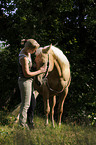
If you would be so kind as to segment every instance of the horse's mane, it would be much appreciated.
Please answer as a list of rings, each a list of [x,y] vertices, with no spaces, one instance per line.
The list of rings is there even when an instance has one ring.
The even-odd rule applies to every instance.
[[[59,66],[60,65],[62,77],[62,81],[61,82],[63,86],[66,86],[68,83],[70,79],[69,76],[70,78],[70,66],[69,62],[67,58],[59,48],[52,46],[51,49],[53,52],[53,57],[55,57],[55,58],[58,62]]]
[[[69,66],[69,62],[67,58],[60,49],[54,46],[51,47],[51,48],[53,52],[53,54],[57,60],[60,64],[62,67],[62,65],[67,66]]]

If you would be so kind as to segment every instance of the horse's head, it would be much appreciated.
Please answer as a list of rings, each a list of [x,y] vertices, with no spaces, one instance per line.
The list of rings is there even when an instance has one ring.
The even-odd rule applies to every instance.
[[[49,60],[48,59],[49,56],[48,56],[51,51],[51,46],[53,45],[48,45],[50,46],[40,47],[38,50],[37,48],[35,62],[36,62],[37,68],[38,69],[45,64],[46,65],[47,64]]]

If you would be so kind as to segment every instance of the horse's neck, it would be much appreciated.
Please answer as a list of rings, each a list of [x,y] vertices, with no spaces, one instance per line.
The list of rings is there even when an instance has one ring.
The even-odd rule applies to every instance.
[[[52,46],[51,48],[53,52],[53,56],[57,59],[61,66],[62,65],[69,65],[69,62],[67,58],[59,48]]]
[[[57,72],[60,78],[61,76],[62,75],[60,66],[57,60],[55,58],[54,63],[56,67],[57,71]]]
[[[62,88],[61,81],[60,83],[61,74],[61,70],[59,65],[57,61],[55,59],[54,61],[54,66],[52,71],[50,72],[49,73],[47,79],[48,77],[48,84],[50,87],[51,88],[54,90],[59,90],[57,89],[61,90]]]

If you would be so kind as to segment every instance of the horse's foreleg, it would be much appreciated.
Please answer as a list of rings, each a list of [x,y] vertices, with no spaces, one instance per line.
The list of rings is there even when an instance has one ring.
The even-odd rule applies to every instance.
[[[46,83],[42,85],[42,91],[44,92],[42,92],[44,104],[44,111],[46,118],[45,125],[48,125],[48,116],[50,111],[49,100],[49,93],[47,88]]]
[[[48,117],[50,110],[49,102],[49,98],[45,98],[45,96],[43,97],[44,105],[44,112],[46,117],[45,124],[46,125],[48,125]]]
[[[46,113],[46,125],[48,125],[48,116],[50,112],[49,99],[49,97],[46,101],[46,111],[45,109]]]
[[[51,117],[53,127],[55,127],[54,122],[54,108],[56,104],[56,96],[52,96],[54,97],[50,98],[51,108],[50,115],[50,119]]]
[[[61,121],[63,110],[63,108],[64,102],[68,93],[68,86],[65,90],[65,95],[63,97],[63,95],[59,97],[59,101],[58,110],[58,121],[59,127],[61,125]]]

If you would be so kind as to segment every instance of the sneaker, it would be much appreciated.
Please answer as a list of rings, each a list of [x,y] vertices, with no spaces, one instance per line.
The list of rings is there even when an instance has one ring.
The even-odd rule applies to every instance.
[[[34,129],[35,126],[33,122],[29,124],[28,125],[30,130]]]
[[[25,129],[29,130],[30,129],[28,125],[26,123],[24,126]]]
[[[20,126],[23,130],[24,129],[30,130],[28,125],[26,124],[22,125],[21,123]]]

